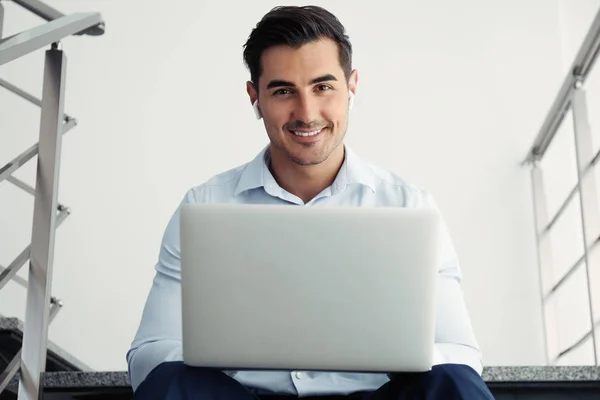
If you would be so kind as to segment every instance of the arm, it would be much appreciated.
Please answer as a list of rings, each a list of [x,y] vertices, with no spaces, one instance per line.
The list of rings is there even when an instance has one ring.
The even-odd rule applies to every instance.
[[[451,363],[471,365],[480,375],[483,369],[482,355],[472,328],[467,308],[465,303],[461,286],[462,274],[451,238],[444,223],[442,229],[442,260],[437,279],[436,311],[435,350],[434,364]],[[418,192],[414,206],[438,209],[436,204],[432,197],[426,192]]]
[[[193,193],[189,191],[171,218],[166,228],[161,245],[158,262],[155,267],[156,272],[151,289],[147,298],[139,327],[130,349],[127,353],[128,370],[132,386],[134,390],[138,387],[150,372],[161,363],[169,361],[179,361],[183,359],[182,353],[181,330],[181,298],[180,239],[180,208],[183,203],[193,202]]]

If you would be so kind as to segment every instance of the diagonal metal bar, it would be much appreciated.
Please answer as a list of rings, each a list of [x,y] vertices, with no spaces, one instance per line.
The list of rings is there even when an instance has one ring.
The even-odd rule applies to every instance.
[[[25,191],[32,195],[35,195],[35,190],[33,187],[17,178],[13,176],[9,176],[8,178],[7,176],[7,181],[11,183]]]
[[[14,3],[24,8],[38,16],[48,21],[50,21],[65,16],[62,13],[51,7],[45,4],[40,1],[32,0],[13,0]]]
[[[566,282],[579,268],[585,260],[585,256],[583,254],[575,263],[561,278],[548,292],[545,296],[545,300],[547,300]]]
[[[23,265],[29,260],[30,254],[30,246],[27,246],[17,257],[9,266],[0,273],[0,290],[14,277]]]
[[[28,284],[26,279],[23,278],[18,275],[14,275],[12,278],[13,281],[18,284],[24,288],[27,288]],[[1,274],[9,268],[7,267],[3,267],[5,266],[0,265],[0,274]],[[1,281],[1,277],[0,279]]]
[[[41,100],[5,80],[0,78],[0,85],[10,91],[37,106],[41,106]]]
[[[31,159],[38,154],[38,144],[36,143],[7,164],[4,167],[0,168],[0,183],[9,176],[15,171]]]
[[[7,181],[11,183],[30,194],[35,196],[35,188],[34,188],[28,184],[13,176],[8,176]],[[58,205],[57,210],[60,211],[68,209],[69,208],[59,202]]]
[[[20,349],[17,353],[9,363],[5,369],[0,375],[0,395],[4,390],[9,384],[18,371],[20,366],[21,351]]]
[[[546,301],[557,291],[559,287],[561,287],[583,264],[586,258],[584,253],[574,264],[560,279],[548,292],[544,297],[545,301]],[[587,253],[591,253],[593,251],[599,251],[600,249],[596,249],[595,247],[600,241],[600,235],[589,247],[587,250]]]
[[[75,34],[93,26],[101,23],[102,19],[100,13],[77,13],[72,15],[64,16],[39,26],[4,39],[0,39],[0,65],[2,65],[40,49],[48,46],[54,43],[58,43],[61,39]]]
[[[37,106],[41,107],[42,103],[41,99],[36,97],[22,89],[5,80],[0,78],[0,86],[8,90],[24,99]],[[65,122],[73,118],[65,113],[64,116]]]
[[[600,158],[600,150],[599,150],[594,157],[591,162],[590,168],[596,165],[598,161]]]
[[[57,19],[64,16],[64,14],[44,3],[38,0],[13,0],[14,3],[19,5],[24,8],[43,19],[50,21]],[[104,34],[104,23],[102,23],[97,26],[94,26],[82,32],[76,33],[78,35],[83,34],[87,34],[93,36],[98,36]]]
[[[564,350],[559,353],[555,360],[556,361],[565,355],[576,349],[582,345],[586,340],[592,336],[592,331],[590,330],[585,334],[578,340],[573,344]]]
[[[18,284],[24,288],[28,288],[28,281],[23,278],[17,275],[16,274],[13,278],[13,281]],[[54,297],[51,298],[51,303],[56,303],[54,302],[60,301]],[[0,265],[0,272],[1,272],[6,269]]]
[[[546,233],[551,230],[551,229],[565,210],[579,189],[579,185],[577,183],[569,193],[567,197],[562,204],[556,213],[548,224],[544,230],[544,233]],[[585,175],[591,171],[595,166],[600,158],[600,149],[596,154],[583,173]]]
[[[548,224],[544,230],[544,234],[551,230],[554,225],[558,220],[562,214],[563,214],[567,207],[570,203],[573,198],[578,191],[578,186],[576,185],[570,192],[567,197],[558,210],[554,216]]]
[[[30,254],[31,246],[29,245],[24,249],[10,265],[6,268],[0,270],[0,291],[12,278],[17,278],[16,274],[22,267],[30,258]],[[63,222],[70,213],[69,209],[65,208],[58,213],[57,217],[57,228]],[[25,282],[25,285],[27,285],[27,281],[21,278],[20,279]]]
[[[0,86],[8,90],[24,99],[37,106],[41,108],[41,99],[38,98],[25,91],[5,80],[0,78]],[[70,120],[74,120],[75,118],[65,113],[64,118],[65,123],[69,122]]]
[[[9,363],[5,369],[0,375],[0,395],[9,384],[12,379],[16,374],[20,368],[21,354],[21,349],[17,353]],[[52,322],[55,317],[62,306],[62,301],[53,298],[51,302],[52,305],[50,309],[49,316],[49,322]]]
[[[570,346],[564,350],[560,352],[560,354],[555,358],[554,362],[558,361],[560,358],[574,350],[582,345],[592,334],[593,330],[590,330],[574,343]],[[600,319],[595,322],[595,327],[599,329],[600,329]]]
[[[13,277],[13,281],[18,284],[24,288],[27,288],[28,286],[28,281],[18,275],[16,275]],[[6,268],[0,265],[0,273],[7,269]],[[51,300],[52,303],[58,301],[56,298],[52,297]]]
[[[36,143],[0,169],[0,182],[9,177],[14,172],[31,159],[38,154],[39,150],[39,144]],[[76,119],[70,119],[69,121],[63,124],[63,135],[75,127],[78,123]]]

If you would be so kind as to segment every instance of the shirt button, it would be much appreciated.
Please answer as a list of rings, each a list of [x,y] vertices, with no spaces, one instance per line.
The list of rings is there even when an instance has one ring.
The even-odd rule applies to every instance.
[[[295,377],[298,379],[302,379],[304,375],[302,372],[299,371],[295,373]]]

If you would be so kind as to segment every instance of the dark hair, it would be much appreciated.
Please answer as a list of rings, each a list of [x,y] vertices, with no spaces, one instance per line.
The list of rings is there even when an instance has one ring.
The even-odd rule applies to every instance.
[[[279,6],[274,8],[261,19],[253,30],[244,46],[243,56],[245,64],[250,72],[252,82],[258,91],[258,80],[262,72],[261,55],[267,48],[278,45],[286,45],[297,48],[307,43],[324,38],[329,38],[337,43],[339,51],[339,62],[348,81],[352,66],[352,47],[343,25],[333,14],[323,8],[316,6]]]

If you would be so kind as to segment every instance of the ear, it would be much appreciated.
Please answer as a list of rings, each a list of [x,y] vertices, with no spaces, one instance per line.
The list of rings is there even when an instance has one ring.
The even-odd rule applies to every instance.
[[[351,73],[348,80],[349,98],[349,102],[348,106],[349,110],[352,110],[354,103],[354,99],[356,94],[356,90],[358,82],[358,72],[355,68]]]
[[[260,120],[262,117],[261,113],[258,106],[258,100],[257,100],[253,103],[253,107],[255,115],[257,120]]]
[[[258,100],[258,93],[256,89],[254,84],[250,81],[247,81],[246,86],[247,93],[250,99],[250,103],[253,104],[254,102]]]
[[[349,91],[356,95],[356,93],[358,82],[358,72],[355,68],[351,73],[348,80],[348,87]]]
[[[251,104],[252,104],[256,118],[261,120],[262,116],[260,110],[258,106],[258,94],[256,89],[254,85],[251,81],[247,81],[247,92],[249,96]]]

